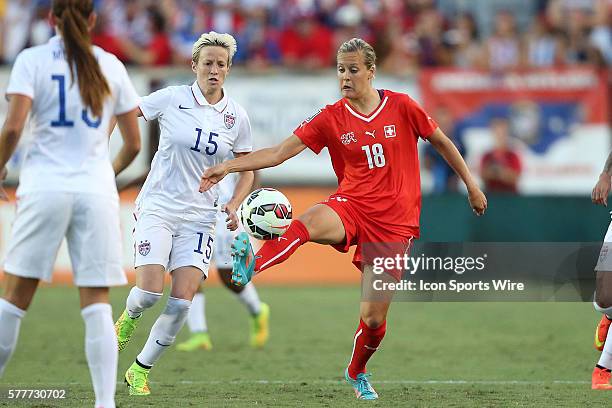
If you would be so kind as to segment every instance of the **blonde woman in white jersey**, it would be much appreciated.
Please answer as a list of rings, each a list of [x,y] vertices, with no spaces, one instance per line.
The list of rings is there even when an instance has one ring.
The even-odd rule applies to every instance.
[[[16,346],[20,322],[30,304],[40,280],[50,281],[56,256],[62,240],[66,237],[73,270],[75,284],[79,287],[81,312],[85,325],[86,353],[96,398],[95,407],[114,408],[117,362],[117,348],[108,296],[109,286],[122,285],[127,282],[121,266],[121,238],[119,226],[119,207],[115,176],[129,165],[141,148],[137,120],[137,95],[122,64],[111,54],[91,45],[89,33],[96,20],[92,0],[54,0],[49,18],[58,35],[44,45],[27,49],[20,53],[13,67],[6,93],[9,103],[8,113],[0,138],[0,167],[2,175],[6,175],[5,165],[14,151],[30,112],[33,137],[21,169],[20,184],[17,193],[18,206],[4,265],[5,276],[3,297],[0,301],[0,376]],[[118,121],[125,145],[111,165],[108,148],[108,130],[114,115]]]
[[[149,371],[167,348],[171,345],[186,319],[194,296],[202,280],[206,278],[213,251],[217,216],[221,206],[216,189],[205,193],[198,192],[201,173],[206,169],[220,163],[231,153],[237,158],[252,151],[250,123],[245,110],[228,96],[223,86],[236,50],[236,43],[232,35],[210,32],[202,35],[192,47],[192,68],[197,80],[191,85],[166,87],[143,98],[139,105],[140,113],[146,120],[159,119],[160,141],[147,178],[136,201],[135,250],[136,285],[131,290],[126,302],[126,309],[115,324],[120,352],[125,348],[144,310],[154,305],[162,296],[165,273],[171,273],[172,286],[167,305],[152,327],[148,340],[124,376],[131,395],[150,395],[148,380]],[[249,171],[241,173],[232,198],[223,208],[227,214],[228,228],[235,230],[239,224],[235,211],[252,186],[253,173]]]

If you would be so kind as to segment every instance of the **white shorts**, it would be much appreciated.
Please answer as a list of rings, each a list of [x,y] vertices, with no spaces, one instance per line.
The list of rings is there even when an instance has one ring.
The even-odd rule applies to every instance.
[[[216,236],[215,249],[213,259],[213,261],[218,269],[231,269],[232,267],[231,245],[235,236],[244,230],[240,225],[236,231],[230,231],[227,227],[225,219],[227,218],[227,213],[221,212],[218,217],[218,220],[216,226]]]
[[[162,265],[167,271],[171,272],[180,267],[193,266],[201,269],[204,276],[208,276],[209,264],[213,253],[215,234],[213,223],[203,223],[192,221],[187,221],[177,216],[159,213],[145,212],[135,214],[136,222],[134,233],[135,267],[153,264]]]
[[[57,254],[64,237],[66,238],[74,276],[74,283],[80,287],[107,287],[127,284],[127,280],[121,265],[122,254],[118,199],[94,194],[58,192],[35,192],[18,197],[16,218],[13,224],[4,267],[7,272],[21,277],[41,279],[50,283]]]
[[[612,272],[612,222],[611,222],[606,233],[599,256],[597,264],[595,268],[596,271]]]

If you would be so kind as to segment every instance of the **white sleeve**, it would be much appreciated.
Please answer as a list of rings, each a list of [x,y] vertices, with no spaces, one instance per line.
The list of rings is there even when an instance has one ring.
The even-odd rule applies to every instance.
[[[244,153],[253,151],[252,139],[252,135],[250,121],[246,112],[242,108],[241,113],[241,118],[237,136],[232,149],[233,153]]]
[[[139,105],[144,117],[147,121],[155,119],[162,115],[164,111],[169,105],[171,101],[173,93],[171,88],[167,87],[154,92],[140,99]]]
[[[120,75],[118,92],[115,105],[114,112],[115,115],[120,115],[128,112],[138,107],[138,95],[129,77],[125,67],[118,59],[117,61],[119,65],[118,75]]]
[[[28,59],[27,50],[21,52],[17,57],[12,69],[6,92],[6,97],[11,94],[17,94],[24,95],[34,100],[35,92],[34,86],[35,80],[35,67]]]

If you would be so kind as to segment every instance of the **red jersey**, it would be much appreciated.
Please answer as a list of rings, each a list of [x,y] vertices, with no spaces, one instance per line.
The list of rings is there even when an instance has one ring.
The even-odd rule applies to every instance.
[[[420,177],[417,144],[419,137],[426,140],[438,126],[417,103],[405,94],[385,90],[379,92],[381,99],[379,106],[369,115],[361,114],[344,99],[325,107],[312,117],[304,121],[294,132],[304,144],[318,154],[325,146],[329,150],[333,167],[338,180],[337,194],[358,205],[363,213],[368,215],[371,221],[390,232],[418,237],[421,202]]]
[[[492,150],[483,155],[481,162],[481,172],[486,168],[492,168],[496,167],[502,169],[510,169],[520,174],[521,170],[521,160],[517,153],[511,150]],[[495,180],[485,180],[485,187],[487,191],[517,193],[517,187],[516,183],[510,183],[497,179]]]

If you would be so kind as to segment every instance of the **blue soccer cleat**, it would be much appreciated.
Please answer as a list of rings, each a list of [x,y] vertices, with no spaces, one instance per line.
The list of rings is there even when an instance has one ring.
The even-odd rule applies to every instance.
[[[233,265],[231,279],[232,283],[237,286],[244,286],[250,282],[254,273],[255,263],[256,258],[247,233],[241,231],[234,239],[231,252],[233,259]]]
[[[357,375],[357,380],[353,379],[349,376],[348,367],[345,371],[345,378],[348,383],[352,386],[355,392],[357,399],[362,400],[374,400],[378,399],[378,395],[369,382],[367,378],[372,374],[367,374],[361,373]]]

